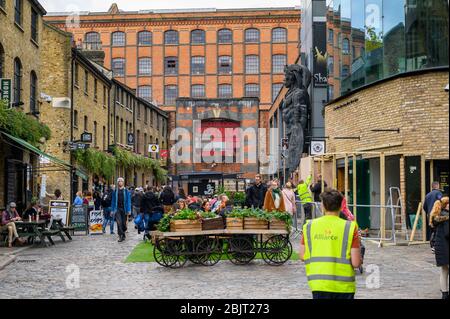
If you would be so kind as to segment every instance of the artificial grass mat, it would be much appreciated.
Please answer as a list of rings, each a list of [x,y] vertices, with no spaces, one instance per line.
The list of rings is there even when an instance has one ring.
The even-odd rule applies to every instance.
[[[127,258],[126,257],[125,263],[130,263],[151,262],[155,262],[153,254],[154,246],[149,242],[142,242],[136,246]],[[293,251],[292,255],[290,260],[294,260],[295,261],[299,260],[299,256],[297,252]],[[261,253],[258,253],[255,259],[262,259]],[[226,254],[223,254],[221,260],[228,260]]]

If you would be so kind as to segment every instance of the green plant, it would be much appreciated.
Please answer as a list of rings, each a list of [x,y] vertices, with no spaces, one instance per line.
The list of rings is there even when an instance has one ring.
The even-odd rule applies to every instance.
[[[182,209],[184,210],[180,210],[178,213],[174,215],[172,219],[175,220],[196,220],[200,218],[201,216],[194,211],[189,209]]]
[[[33,117],[29,116],[15,108],[9,109],[7,108],[7,104],[4,100],[0,100],[0,130],[1,130],[13,136],[24,140],[36,147],[40,147],[42,138],[49,140],[51,137],[51,133],[50,128],[46,125],[41,123]]]
[[[204,219],[210,219],[217,218],[218,216],[217,214],[210,212],[201,212],[200,214],[203,220]]]
[[[161,232],[169,232],[170,230],[170,222],[172,218],[172,215],[168,214],[166,214],[160,221],[157,226],[157,229]]]
[[[76,161],[85,168],[88,172],[93,173],[106,178],[109,179],[113,177],[117,161],[114,157],[102,152],[95,149],[88,149],[86,150],[78,150],[74,152],[74,156]]]
[[[292,217],[289,213],[283,212],[270,212],[269,215],[271,215],[272,219],[276,219],[277,220],[282,221],[289,225],[292,223]]]

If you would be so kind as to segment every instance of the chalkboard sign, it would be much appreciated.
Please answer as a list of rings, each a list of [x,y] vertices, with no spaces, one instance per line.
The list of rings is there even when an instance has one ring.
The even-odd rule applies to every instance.
[[[88,234],[88,211],[87,206],[72,206],[72,210],[70,215],[71,219],[71,226],[75,228],[75,231],[84,231]]]

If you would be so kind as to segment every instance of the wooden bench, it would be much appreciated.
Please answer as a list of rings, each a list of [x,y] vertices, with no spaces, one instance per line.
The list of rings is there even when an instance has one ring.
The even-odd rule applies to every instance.
[[[59,236],[65,243],[65,239],[61,232],[61,230],[44,230],[42,233],[43,236],[47,237],[47,238],[52,245],[56,245],[55,244],[51,237],[54,236]]]

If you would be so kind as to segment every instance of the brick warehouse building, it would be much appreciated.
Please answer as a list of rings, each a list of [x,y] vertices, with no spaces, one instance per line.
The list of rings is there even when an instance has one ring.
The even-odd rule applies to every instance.
[[[284,76],[284,66],[295,62],[299,54],[300,12],[298,8],[232,9],[223,10],[208,9],[125,12],[120,10],[113,4],[108,12],[97,13],[86,12],[80,14],[80,25],[75,28],[66,28],[67,14],[48,14],[46,20],[62,29],[73,33],[74,38],[84,49],[99,50],[100,47],[105,54],[105,67],[112,69],[116,78],[137,91],[138,96],[152,101],[166,111],[170,112],[169,130],[176,128],[179,124],[175,114],[179,111],[177,105],[177,99],[216,99],[234,101],[244,98],[259,98],[259,105],[256,110],[255,121],[261,127],[268,127],[268,113],[273,101],[282,87]],[[174,176],[179,173],[176,166],[172,166],[171,172]]]

